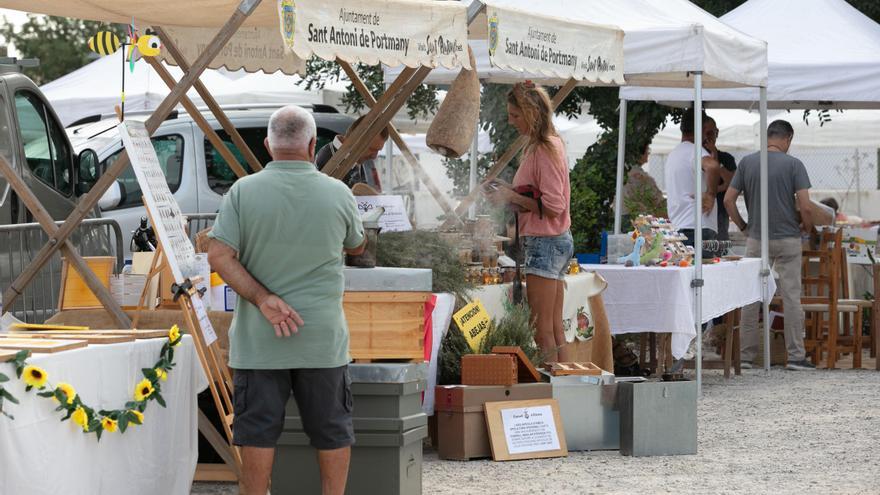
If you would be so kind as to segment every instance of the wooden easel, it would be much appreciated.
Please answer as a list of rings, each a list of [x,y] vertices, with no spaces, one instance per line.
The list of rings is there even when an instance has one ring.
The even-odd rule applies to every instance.
[[[239,450],[233,446],[232,421],[234,416],[232,398],[232,378],[228,369],[222,362],[220,349],[217,340],[208,345],[194,304],[201,304],[201,295],[195,287],[196,280],[188,279],[180,285],[175,283],[172,289],[175,300],[180,306],[187,327],[190,331],[201,364],[207,376],[209,387],[217,410],[220,415],[227,443],[223,443],[222,439],[201,411],[199,411],[199,429],[212,446],[240,479],[242,462]],[[132,329],[136,328],[145,305],[147,295],[153,278],[161,273],[166,264],[165,251],[161,240],[157,235],[157,248],[154,254],[132,323]],[[152,226],[156,224],[148,208],[146,212]],[[192,302],[197,298],[199,303]]]

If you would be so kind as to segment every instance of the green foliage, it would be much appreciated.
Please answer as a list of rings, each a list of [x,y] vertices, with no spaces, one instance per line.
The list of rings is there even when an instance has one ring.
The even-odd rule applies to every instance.
[[[306,75],[301,84],[305,89],[322,89],[326,85],[346,78],[340,66],[335,61],[328,61],[312,56],[306,63]],[[407,115],[412,119],[428,118],[436,112],[439,106],[436,86],[423,84],[417,87],[413,94],[408,98],[406,103]],[[360,78],[373,96],[377,99],[381,97],[385,90],[382,65],[371,66],[357,63],[354,68]],[[366,102],[353,85],[349,85],[342,100],[346,113],[366,113],[367,107]]]
[[[618,133],[618,108],[617,89],[610,91],[606,88],[578,88],[570,99],[590,102],[590,113],[606,131],[577,163],[570,176],[571,184],[571,204],[572,232],[575,243],[575,252],[593,252],[598,251],[602,231],[613,227],[613,202],[615,193]],[[650,142],[664,123],[669,110],[653,102],[629,102],[627,116],[627,134],[625,164],[637,163],[639,151],[645,143]],[[627,164],[625,174],[630,168]]]
[[[0,35],[8,43],[13,43],[23,58],[39,58],[40,66],[23,70],[39,86],[69,73],[89,63],[95,56],[89,49],[87,43],[89,38],[99,31],[111,31],[117,34],[121,41],[126,39],[124,27],[100,22],[61,17],[28,14],[28,20],[18,29],[4,16],[0,31]]]
[[[507,306],[505,315],[498,321],[492,320],[486,335],[480,346],[479,353],[483,354],[491,353],[491,349],[497,346],[519,346],[533,364],[537,365],[544,361],[544,356],[534,342],[535,327],[531,324],[531,315],[527,304]],[[438,384],[442,385],[461,384],[461,360],[462,356],[473,353],[461,331],[453,324],[449,329],[441,344],[438,365]]]
[[[443,239],[439,233],[426,231],[411,231],[407,232],[380,233],[377,254],[377,264],[381,266],[411,268],[427,268],[432,270],[434,292],[452,292],[460,302],[467,299],[469,291],[474,290],[474,285],[466,278],[466,266],[460,261],[456,248]]]

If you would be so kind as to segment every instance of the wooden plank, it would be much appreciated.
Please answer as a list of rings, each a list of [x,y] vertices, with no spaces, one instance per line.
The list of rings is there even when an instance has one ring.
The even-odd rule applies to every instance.
[[[195,471],[194,481],[211,482],[237,482],[238,478],[233,470],[227,464],[218,464],[198,463]]]
[[[525,147],[528,141],[528,136],[519,136],[503,155],[489,170],[484,180],[488,180],[496,178],[516,155]],[[555,94],[551,100],[551,106],[554,112],[577,85],[577,80],[573,79],[569,79],[561,89]],[[480,194],[480,188],[476,188],[475,190],[470,192],[468,196],[463,199],[455,209],[455,213],[459,216],[464,215]],[[455,218],[449,218],[444,221],[440,228],[441,231],[450,228],[454,225]]]
[[[14,334],[19,335],[24,333],[33,334],[53,335],[60,334],[69,334],[108,335],[129,336],[138,339],[167,338],[168,331],[159,329],[155,330],[145,329],[90,329],[86,328],[86,330],[73,331],[69,330],[37,330],[24,332],[12,330]]]
[[[63,340],[14,338],[0,338],[0,349],[28,350],[32,352],[41,353],[55,353],[73,349],[86,347],[88,343],[82,340]]]
[[[583,375],[591,375],[589,376],[601,375],[602,371],[598,366],[591,362],[584,363],[568,362],[557,362],[553,363],[548,363],[550,367],[549,370],[552,376]]]
[[[10,361],[16,356],[19,351],[13,350],[8,350],[0,349],[0,363]]]
[[[77,262],[79,258],[68,241],[69,237],[83,220],[92,213],[99,200],[129,164],[128,152],[123,149],[116,161],[99,179],[88,193],[79,200],[74,210],[57,230],[50,234],[50,239],[36,254],[29,265],[24,269],[3,294],[3,302],[6,307],[10,307],[20,294],[58,250],[69,245],[74,265],[87,280],[89,275],[79,270],[82,266]],[[261,0],[250,0],[247,5],[248,9],[237,8],[227,22],[207,45],[190,69],[154,111],[145,123],[147,129],[151,135],[171,112],[177,103],[226,44]],[[98,283],[94,283],[96,293],[121,326],[130,327],[130,321],[107,290],[105,299]]]
[[[416,157],[411,151],[393,124],[389,123],[387,127],[389,131],[389,135],[403,155],[406,161],[410,166],[414,173],[427,188],[437,202],[446,214],[445,215],[457,218],[453,209],[444,195],[424,170]],[[362,97],[369,108],[373,108],[376,104],[376,100],[370,92],[357,73],[349,63],[337,58],[337,62],[342,68],[358,92]]]
[[[230,445],[216,429],[210,419],[205,415],[201,409],[198,409],[198,430],[205,438],[223,460],[234,476],[238,476],[240,472],[236,463],[236,456],[233,451],[237,448]]]
[[[413,302],[426,302],[431,296],[431,292],[415,292],[393,291],[376,291],[354,292],[348,291],[344,293],[343,302],[359,303],[362,302],[400,302],[404,303]]]
[[[20,323],[14,323],[9,327],[13,332],[18,331],[32,331],[55,330],[68,332],[73,331],[85,331],[90,329],[86,326],[70,326],[62,325],[42,324]]]
[[[52,332],[48,333],[31,332],[29,333],[21,333],[9,334],[5,336],[0,335],[0,339],[4,338],[11,339],[19,339],[24,338],[28,339],[59,340],[81,340],[85,341],[89,344],[110,344],[131,342],[135,341],[135,337],[127,335],[111,335],[87,333],[75,333],[69,334]]]

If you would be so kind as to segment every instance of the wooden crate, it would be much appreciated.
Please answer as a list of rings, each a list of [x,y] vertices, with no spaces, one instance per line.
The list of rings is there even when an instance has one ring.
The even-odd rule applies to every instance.
[[[395,359],[424,360],[424,327],[425,303],[431,295],[429,292],[345,292],[343,300],[343,306],[350,334],[350,351],[353,359]]]

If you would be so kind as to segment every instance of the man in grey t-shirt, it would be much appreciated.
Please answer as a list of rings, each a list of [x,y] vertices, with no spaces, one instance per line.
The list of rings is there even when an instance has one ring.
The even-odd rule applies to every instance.
[[[812,370],[816,367],[806,360],[804,345],[804,316],[801,304],[801,269],[802,253],[801,232],[809,233],[812,229],[809,193],[810,181],[803,162],[787,154],[793,138],[793,128],[786,120],[776,120],[768,126],[768,222],[770,263],[779,277],[778,285],[784,304],[784,330],[788,356],[787,370]],[[760,257],[761,221],[760,196],[760,153],[754,153],[742,159],[724,198],[724,204],[732,222],[742,231],[748,233],[746,257]],[[749,367],[758,349],[758,313],[760,302],[745,307],[742,313],[742,345],[741,356],[744,367]],[[736,206],[736,199],[744,192],[749,221],[748,225],[742,218]]]

